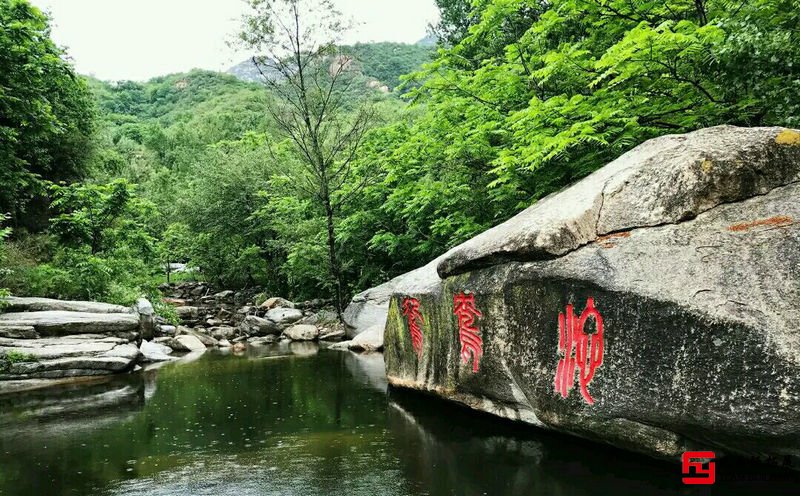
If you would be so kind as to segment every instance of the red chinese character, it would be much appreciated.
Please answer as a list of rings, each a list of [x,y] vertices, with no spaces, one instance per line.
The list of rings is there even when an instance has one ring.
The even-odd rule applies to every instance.
[[[697,475],[702,477],[682,477],[682,483],[689,485],[695,485],[699,484],[706,485],[710,485],[715,483],[715,462],[709,460],[715,459],[715,453],[711,451],[687,451],[682,454],[682,474],[687,475]],[[691,461],[693,460],[708,460],[708,467],[704,469],[702,461]]]
[[[461,347],[461,357],[464,364],[468,364],[471,356],[473,360],[473,370],[476,374],[479,369],[479,362],[483,352],[482,348],[483,342],[479,334],[480,330],[474,324],[475,316],[480,317],[482,316],[481,312],[475,308],[475,303],[474,294],[467,294],[463,293],[454,295],[454,314],[458,317],[459,335]]]
[[[566,308],[566,317],[563,312],[559,314],[559,342],[558,349],[559,353],[565,355],[559,360],[555,380],[555,390],[566,398],[574,385],[576,366],[578,371],[578,377],[581,393],[585,401],[590,405],[594,404],[594,400],[589,393],[587,387],[592,380],[597,368],[602,365],[603,357],[603,319],[595,307],[593,298],[588,298],[586,307],[580,317],[576,317],[573,312],[573,305],[569,304]],[[594,318],[595,322],[596,332],[591,334],[584,333],[584,326],[589,318]]]
[[[404,316],[406,316],[412,341],[412,345],[418,356],[421,359],[423,343],[423,337],[420,326],[425,322],[419,310],[420,304],[419,300],[407,296],[402,303],[402,311]]]

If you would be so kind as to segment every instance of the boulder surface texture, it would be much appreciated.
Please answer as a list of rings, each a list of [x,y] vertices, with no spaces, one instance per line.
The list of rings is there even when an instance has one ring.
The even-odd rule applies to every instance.
[[[40,298],[23,298],[13,297],[6,300],[5,313],[0,314],[0,393],[7,390],[4,384],[32,381],[112,374],[132,369],[141,355],[137,344],[140,339],[141,315],[132,308],[93,302],[63,301]],[[150,306],[144,299],[139,308]]]
[[[438,260],[439,282],[424,289],[397,287],[391,298],[385,332],[385,357],[388,380],[393,385],[426,391],[495,415],[661,457],[677,458],[688,449],[709,449],[800,466],[800,268],[800,133],[790,129],[718,127],[647,141],[571,187],[542,200],[510,220],[452,249]]]

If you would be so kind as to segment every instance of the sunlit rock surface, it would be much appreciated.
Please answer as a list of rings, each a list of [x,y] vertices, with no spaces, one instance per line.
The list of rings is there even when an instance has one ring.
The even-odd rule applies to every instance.
[[[544,200],[514,218],[450,251],[437,267],[444,279],[422,291],[396,291],[391,299],[385,334],[385,356],[390,384],[423,390],[492,414],[658,456],[673,458],[694,447],[797,465],[800,460],[800,292],[800,148],[779,139],[785,129],[720,127],[649,141],[574,186]]]

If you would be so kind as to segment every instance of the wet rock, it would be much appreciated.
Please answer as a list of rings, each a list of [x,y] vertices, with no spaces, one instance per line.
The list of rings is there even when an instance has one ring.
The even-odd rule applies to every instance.
[[[261,337],[256,337],[248,338],[247,341],[248,344],[254,346],[262,346],[266,345],[271,344],[277,341],[277,337],[274,335],[269,335]]]
[[[319,339],[323,341],[336,341],[340,340],[346,336],[345,330],[341,328],[329,329],[326,328],[321,331]]]
[[[175,351],[184,352],[206,351],[206,346],[196,336],[185,334],[183,334],[170,339],[164,343]]]
[[[6,355],[14,353],[23,358],[6,363],[0,370],[0,380],[55,378],[109,374],[130,369],[139,357],[139,350],[136,345],[120,338],[95,334],[83,334],[58,337],[51,337],[36,339],[16,339],[0,338],[0,354]]]
[[[781,128],[745,129],[722,127],[647,142],[576,185],[541,202],[514,219],[451,250],[438,267],[445,279],[423,291],[399,291],[392,296],[385,334],[387,378],[395,386],[423,390],[487,413],[661,457],[677,458],[688,449],[708,449],[797,465],[800,460],[800,344],[796,330],[800,324],[800,222],[800,147],[778,144]],[[419,320],[410,315],[404,303],[409,296],[419,303]],[[422,336],[416,348],[412,323]]]
[[[268,311],[266,314],[266,318],[274,322],[280,326],[285,326],[296,322],[302,318],[303,314],[301,310],[290,308],[276,308]]]
[[[359,334],[349,342],[348,347],[351,350],[369,352],[381,351],[384,347],[384,330],[382,326],[377,325],[369,328],[365,331]]]
[[[75,334],[121,332],[139,330],[139,316],[132,313],[96,313],[65,311],[33,311],[31,312],[15,312],[0,314],[0,327],[17,326],[33,327],[41,336],[49,336]]]
[[[348,340],[349,341],[342,341],[330,344],[327,349],[336,350],[349,350],[349,346],[353,342]]]
[[[283,336],[287,337],[293,341],[309,341],[317,339],[319,335],[319,330],[315,325],[299,324],[298,325],[294,325],[288,328],[283,332]]]
[[[274,322],[270,320],[251,315],[247,315],[239,325],[238,329],[245,334],[252,336],[260,336],[272,334],[280,334],[281,328]]]
[[[230,342],[226,339],[223,339],[219,340],[219,347],[222,348],[229,348],[232,346]]]
[[[177,357],[168,356],[174,351],[168,346],[154,342],[144,340],[140,346],[140,352],[142,353],[144,362],[156,362],[173,360]]]
[[[214,338],[207,334],[202,329],[198,328],[194,329],[182,326],[179,326],[176,332],[179,337],[183,335],[187,335],[192,336],[202,342],[204,346],[209,347],[214,347],[218,345],[218,341]],[[196,351],[194,350],[188,350],[191,351]]]

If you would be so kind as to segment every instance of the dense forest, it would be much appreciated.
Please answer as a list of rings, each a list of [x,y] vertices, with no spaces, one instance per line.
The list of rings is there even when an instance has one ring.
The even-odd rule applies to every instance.
[[[232,75],[198,70],[156,78],[147,82],[104,82],[77,75],[62,50],[49,39],[49,19],[25,0],[0,0],[0,253],[0,287],[15,294],[103,300],[128,304],[143,293],[154,297],[168,262],[182,262],[201,270],[193,274],[228,288],[260,286],[267,293],[295,298],[332,297],[338,285],[342,298],[416,267],[592,171],[648,138],[720,124],[800,126],[800,6],[796,0],[437,0],[442,20],[430,30],[439,40],[436,48],[385,43],[333,46],[299,53],[325,69],[315,74],[336,93],[337,116],[330,122],[330,99],[314,97],[306,86],[291,86],[301,65],[257,56],[253,63],[264,82],[241,81]],[[321,108],[317,117],[349,131],[329,134],[330,141],[349,139],[328,155],[309,153],[305,134],[287,125],[286,114],[274,110],[309,101]],[[254,48],[266,42],[252,22],[242,38]],[[264,15],[254,0],[254,16]]]

